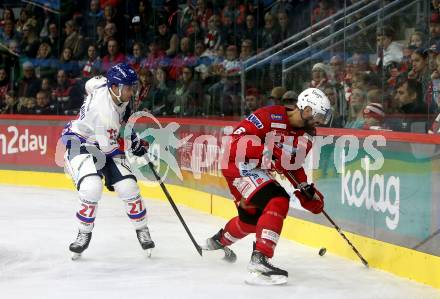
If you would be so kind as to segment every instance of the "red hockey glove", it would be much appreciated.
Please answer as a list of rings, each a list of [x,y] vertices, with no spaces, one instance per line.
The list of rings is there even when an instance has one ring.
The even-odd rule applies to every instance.
[[[298,185],[299,189],[294,192],[294,193],[300,202],[301,206],[305,209],[315,214],[318,214],[322,212],[324,207],[324,197],[314,186],[314,184],[302,183]]]

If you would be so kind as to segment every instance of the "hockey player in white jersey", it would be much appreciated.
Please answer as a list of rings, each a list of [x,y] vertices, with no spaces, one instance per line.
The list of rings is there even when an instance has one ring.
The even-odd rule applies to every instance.
[[[65,126],[62,136],[67,149],[64,157],[65,167],[72,178],[78,191],[80,204],[76,213],[79,229],[77,238],[69,247],[74,259],[78,258],[89,245],[99,202],[103,188],[102,177],[104,177],[106,187],[111,191],[115,191],[125,204],[127,214],[134,226],[137,236],[142,248],[150,255],[155,245],[151,238],[147,225],[147,218],[146,209],[135,178],[125,158],[125,153],[118,142],[121,125],[128,104],[131,98],[136,95],[138,79],[134,70],[126,64],[121,63],[112,67],[107,73],[106,77],[96,77],[87,81],[85,85],[87,96],[81,108],[78,118]],[[137,156],[144,156],[148,150],[148,143],[140,139],[136,133],[132,131],[131,138],[127,143],[130,151]]]

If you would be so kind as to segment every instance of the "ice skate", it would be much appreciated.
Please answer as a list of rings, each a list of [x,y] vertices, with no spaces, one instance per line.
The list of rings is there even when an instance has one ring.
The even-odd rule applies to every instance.
[[[228,247],[223,245],[220,241],[221,236],[223,232],[222,228],[219,232],[212,237],[206,240],[206,245],[201,249],[209,251],[222,249],[223,250],[225,255],[224,255],[223,259],[228,262],[233,263],[236,261],[237,257],[235,253]]]
[[[148,227],[144,227],[144,228],[136,230],[136,234],[140,244],[143,250],[145,250],[146,255],[149,257],[151,257],[151,253],[153,248],[155,247],[155,243],[152,240],[149,231]]]
[[[278,268],[274,266],[269,262],[267,257],[260,252],[255,249],[252,254],[251,259],[248,265],[248,276],[246,280],[246,283],[254,285],[279,285],[287,283],[288,272],[284,270]]]
[[[72,243],[70,244],[69,249],[72,253],[72,260],[76,260],[80,258],[82,254],[82,252],[88,248],[92,236],[92,232],[86,233],[79,231],[76,240]]]

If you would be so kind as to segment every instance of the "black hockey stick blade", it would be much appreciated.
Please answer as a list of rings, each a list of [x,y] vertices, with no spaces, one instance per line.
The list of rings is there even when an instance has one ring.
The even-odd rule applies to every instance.
[[[369,265],[365,258],[362,256],[356,248],[351,242],[345,235],[342,231],[340,227],[336,224],[332,218],[327,214],[325,210],[323,210],[322,213],[333,226],[337,231],[341,237],[345,240],[361,261],[368,269]],[[292,181],[299,185],[299,183],[296,179],[291,173],[287,171],[287,175],[290,177]]]
[[[356,248],[351,242],[345,235],[340,228],[326,212],[324,209],[322,212],[323,214],[334,227],[337,231],[342,237],[349,245],[355,253],[359,258],[364,265],[368,268],[369,268],[369,265],[365,258],[364,258]]]
[[[184,228],[192,242],[200,256],[202,256],[202,249],[193,236],[182,216],[180,212],[174,202],[165,185],[161,180],[161,178],[154,168],[154,166],[151,161],[148,161],[148,165],[153,173],[156,179],[160,185],[164,193],[176,214]]]

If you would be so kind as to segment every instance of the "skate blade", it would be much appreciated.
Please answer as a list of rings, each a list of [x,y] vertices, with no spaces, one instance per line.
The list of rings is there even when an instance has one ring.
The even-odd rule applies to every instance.
[[[71,255],[71,260],[75,261],[76,260],[80,259],[81,257],[81,253],[76,253],[72,252]]]
[[[152,248],[148,249],[146,249],[145,248],[144,253],[147,258],[151,258],[152,250]]]
[[[282,275],[272,275],[268,276],[263,274],[259,272],[249,272],[245,282],[250,285],[282,285],[287,283],[287,277]]]

